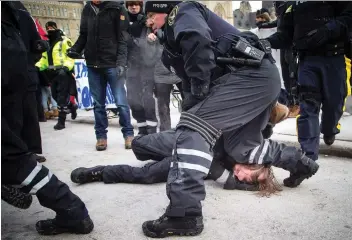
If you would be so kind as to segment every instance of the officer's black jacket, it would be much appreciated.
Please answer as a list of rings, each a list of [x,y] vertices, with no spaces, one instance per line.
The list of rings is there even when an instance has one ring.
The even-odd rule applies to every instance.
[[[80,33],[78,39],[72,48],[73,51],[80,53],[84,50],[85,59],[88,67],[116,67],[116,65],[122,66],[126,66],[127,60],[127,37],[126,35],[128,27],[128,17],[126,9],[120,2],[105,1],[98,5],[99,11],[95,9],[91,2],[87,3],[84,7],[82,13],[80,27]]]
[[[183,80],[184,91],[190,92],[190,85],[193,84],[197,85],[208,84],[211,82],[216,65],[213,44],[218,37],[227,33],[239,34],[238,30],[209,10],[203,5],[197,2],[186,1],[181,3],[176,6],[178,10],[175,17],[171,12],[166,22],[164,30],[166,38],[162,58],[163,64],[169,69],[173,67],[178,77]]]
[[[341,1],[329,1],[321,2],[323,1],[292,2],[286,2],[286,10],[280,17],[280,22],[278,32],[270,36],[268,39],[271,44],[272,48],[279,49],[284,49],[290,47],[296,40],[304,38],[311,30],[320,28],[329,21],[334,21],[334,29],[330,30],[329,42],[333,43],[338,42],[344,42],[346,38],[346,35],[352,27],[352,4],[349,0],[345,2]],[[331,12],[330,16],[325,15],[327,12]]]

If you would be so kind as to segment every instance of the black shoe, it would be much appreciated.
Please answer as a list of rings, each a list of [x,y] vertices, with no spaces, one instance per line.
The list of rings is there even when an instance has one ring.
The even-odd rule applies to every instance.
[[[43,156],[39,156],[41,155],[34,154],[35,156],[36,161],[40,163],[47,161],[45,160],[47,159]]]
[[[145,235],[152,238],[164,238],[168,236],[178,235],[179,236],[194,236],[198,235],[203,231],[204,227],[203,223],[203,219],[201,216],[193,217],[188,217],[190,216],[184,217],[168,217],[164,215],[157,220],[153,221],[147,221],[143,223],[142,228]]]
[[[225,184],[224,185],[223,189],[228,190],[235,190],[254,191],[259,191],[259,185],[256,183],[248,183],[240,181],[237,177],[232,174],[230,174]]]
[[[27,209],[31,206],[32,200],[32,195],[24,193],[20,189],[12,187],[13,186],[7,185],[1,185],[1,199],[13,206],[22,209]]]
[[[314,161],[306,156],[303,156],[297,163],[296,168],[296,172],[289,175],[291,176],[283,180],[284,186],[292,188],[296,187],[301,184],[304,179],[308,179],[312,176],[318,171],[319,167],[319,165]]]
[[[74,120],[75,120],[77,116],[77,112],[78,106],[77,104],[73,104],[71,108],[71,119]]]
[[[89,168],[78,168],[72,171],[71,176],[71,181],[75,183],[79,183],[82,184],[97,181],[102,181],[102,172],[105,167],[106,166],[95,166],[97,167]]]
[[[335,135],[329,136],[324,135],[323,139],[326,145],[330,146],[334,143],[335,139]]]
[[[39,234],[44,235],[55,235],[63,233],[89,234],[93,229],[94,225],[92,221],[89,216],[84,219],[85,220],[78,221],[73,225],[68,225],[64,226],[58,223],[59,222],[55,219],[51,219],[39,221],[36,224],[36,229]]]
[[[54,126],[55,131],[56,130],[61,130],[65,128],[65,124],[63,124],[59,122]]]

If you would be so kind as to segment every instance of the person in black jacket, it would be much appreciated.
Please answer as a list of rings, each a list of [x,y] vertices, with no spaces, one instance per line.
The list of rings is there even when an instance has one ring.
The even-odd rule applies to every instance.
[[[11,1],[6,1],[1,4],[1,86],[1,165],[1,184],[6,185],[15,185],[19,190],[25,194],[36,195],[41,205],[48,208],[52,209],[56,214],[55,218],[46,220],[38,221],[36,225],[36,229],[40,234],[47,235],[53,235],[66,232],[86,234],[93,230],[94,225],[83,202],[79,197],[72,193],[67,185],[59,180],[48,168],[37,162],[35,157],[28,151],[28,147],[21,134],[23,127],[23,106],[30,80],[28,74],[27,50],[24,42],[21,37],[20,29],[21,19],[18,12],[13,6]]]
[[[99,151],[107,149],[107,132],[108,122],[105,108],[106,90],[107,85],[109,82],[119,113],[119,122],[122,127],[122,133],[125,140],[125,148],[130,149],[132,140],[134,135],[133,128],[131,124],[130,109],[127,102],[126,92],[124,87],[127,56],[128,18],[126,10],[122,3],[110,1],[90,1],[84,7],[82,13],[79,37],[68,53],[69,56],[73,58],[81,54],[83,49],[88,69],[88,78],[90,90],[94,102],[95,130],[97,140],[96,149]]]
[[[21,37],[26,47],[27,51],[28,76],[29,82],[23,103],[23,128],[21,134],[28,147],[28,150],[33,153],[39,163],[46,161],[45,157],[36,154],[42,154],[42,145],[40,128],[38,116],[37,103],[37,93],[39,82],[38,72],[34,64],[41,58],[41,53],[47,50],[49,46],[45,40],[41,40],[40,36],[37,31],[35,23],[33,19],[21,2],[14,2],[14,6],[16,7],[19,18]]]

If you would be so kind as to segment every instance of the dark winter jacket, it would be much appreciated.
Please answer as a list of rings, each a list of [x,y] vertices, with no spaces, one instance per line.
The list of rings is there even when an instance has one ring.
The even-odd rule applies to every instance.
[[[36,43],[41,40],[40,36],[38,32],[34,21],[28,11],[22,10],[18,10],[20,29],[22,40],[26,47],[27,51],[27,63],[29,80],[28,91],[36,91],[37,87],[39,83],[38,72],[34,64],[41,58],[41,54],[44,50],[39,52],[36,48]]]
[[[127,40],[128,36],[127,32],[128,26],[128,17],[126,9],[121,2],[104,1],[98,5],[94,5],[91,1],[84,6],[82,13],[80,29],[80,34],[78,39],[72,48],[73,51],[80,53],[84,50],[85,59],[88,67],[105,68],[120,66],[127,66]]]

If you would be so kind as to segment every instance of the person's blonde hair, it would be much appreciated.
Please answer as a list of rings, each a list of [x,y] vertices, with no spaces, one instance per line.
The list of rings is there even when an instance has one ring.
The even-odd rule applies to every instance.
[[[283,191],[281,186],[277,180],[273,172],[272,167],[266,167],[262,165],[252,165],[248,167],[252,170],[256,170],[251,174],[252,179],[254,183],[258,183],[259,188],[259,192],[257,194],[258,196],[265,197],[269,197],[273,194],[277,194],[279,191]],[[262,174],[264,174],[264,179],[260,179],[259,181],[258,177]]]

